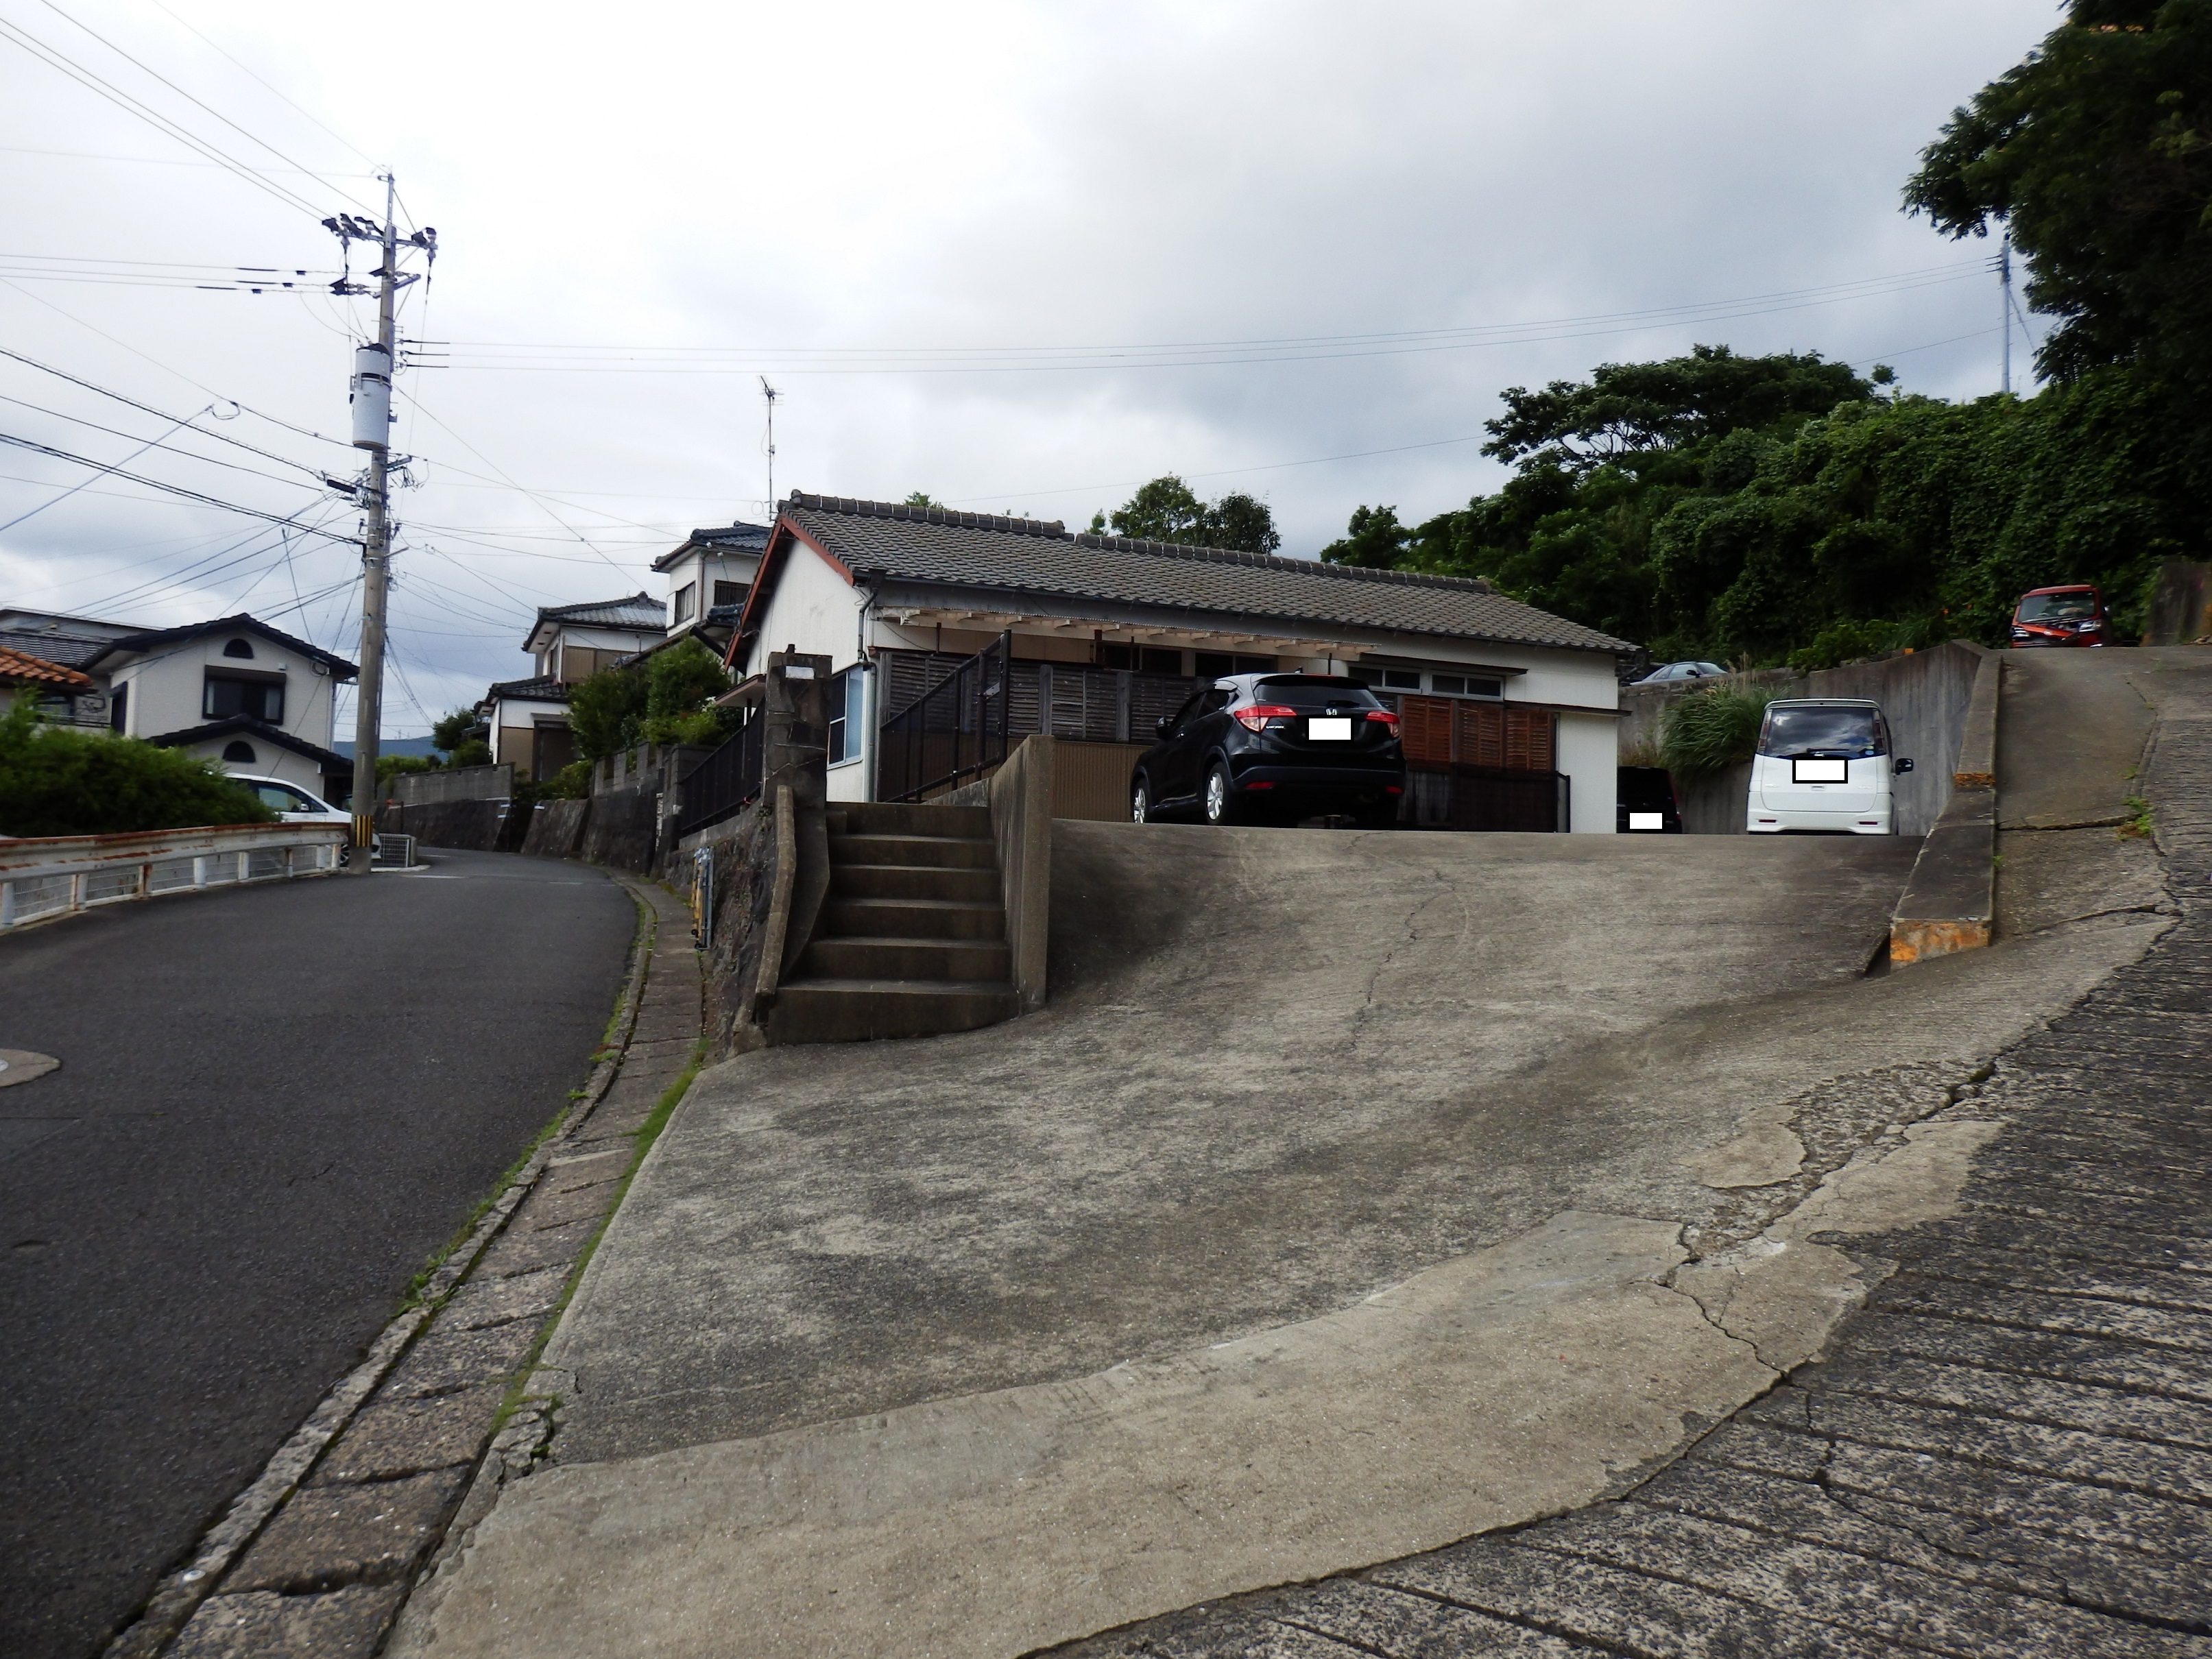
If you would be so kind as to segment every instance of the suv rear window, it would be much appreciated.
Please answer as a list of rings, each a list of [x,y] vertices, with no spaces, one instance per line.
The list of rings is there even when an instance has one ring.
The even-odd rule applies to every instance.
[[[1287,676],[1263,679],[1254,683],[1253,700],[1276,702],[1304,711],[1340,708],[1381,708],[1381,704],[1366,687],[1346,677]]]
[[[1887,753],[1887,732],[1878,710],[1864,705],[1770,704],[1757,748],[1759,755],[1776,757],[1861,758]]]

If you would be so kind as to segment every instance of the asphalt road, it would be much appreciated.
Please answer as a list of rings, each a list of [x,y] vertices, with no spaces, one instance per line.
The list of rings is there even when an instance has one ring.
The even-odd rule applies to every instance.
[[[0,1046],[59,1056],[58,1071],[0,1091],[0,1651],[15,1659],[74,1659],[96,1653],[389,1319],[406,1284],[583,1079],[620,984],[635,910],[614,883],[580,866],[440,851],[428,875],[313,880],[122,906],[0,940]]]

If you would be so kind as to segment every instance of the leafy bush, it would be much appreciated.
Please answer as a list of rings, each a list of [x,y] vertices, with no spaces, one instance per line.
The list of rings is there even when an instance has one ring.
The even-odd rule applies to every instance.
[[[84,835],[275,822],[277,815],[249,790],[230,779],[216,763],[135,739],[42,724],[31,703],[20,700],[0,720],[0,834],[20,836]]]
[[[643,743],[719,744],[732,728],[731,713],[708,706],[732,683],[719,658],[694,635],[650,657],[645,665],[603,670],[575,685],[570,693],[570,723],[580,756],[595,761]]]
[[[540,799],[579,799],[589,797],[594,762],[587,760],[578,760],[568,763],[538,786]]]
[[[1660,750],[1669,771],[1692,777],[1717,772],[1753,757],[1766,706],[1780,694],[1776,690],[1754,684],[1717,685],[1674,702],[1662,714]]]
[[[489,743],[480,737],[470,737],[460,741],[453,750],[448,758],[448,764],[456,769],[494,764],[494,753]]]
[[[376,763],[376,775],[380,785],[387,787],[396,776],[441,769],[441,763],[434,757],[383,754],[379,754]]]
[[[645,715],[648,689],[645,676],[634,669],[609,669],[601,670],[570,688],[570,722],[579,753],[586,760],[596,760],[620,751],[636,743]]]

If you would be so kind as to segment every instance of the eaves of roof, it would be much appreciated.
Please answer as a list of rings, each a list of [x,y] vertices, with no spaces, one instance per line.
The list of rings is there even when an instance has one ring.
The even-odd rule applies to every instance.
[[[351,681],[359,672],[356,665],[267,624],[245,612],[203,623],[131,635],[106,642],[100,652],[85,665],[88,667],[116,653],[144,653],[212,633],[252,631],[330,667],[334,681]]]
[[[33,684],[59,687],[88,688],[94,684],[91,678],[76,670],[16,649],[0,645],[0,683]]]
[[[353,763],[349,758],[262,720],[241,714],[198,726],[155,736],[145,740],[156,746],[176,747],[234,735],[255,737],[314,760],[327,772],[349,772]]]

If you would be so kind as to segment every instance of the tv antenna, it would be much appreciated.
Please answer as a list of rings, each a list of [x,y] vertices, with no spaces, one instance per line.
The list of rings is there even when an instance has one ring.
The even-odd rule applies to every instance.
[[[781,393],[762,375],[760,381],[766,406],[766,428],[763,449],[767,462],[768,509],[771,518],[776,513],[776,504],[774,480],[775,449],[774,426],[774,413],[775,403]]]

